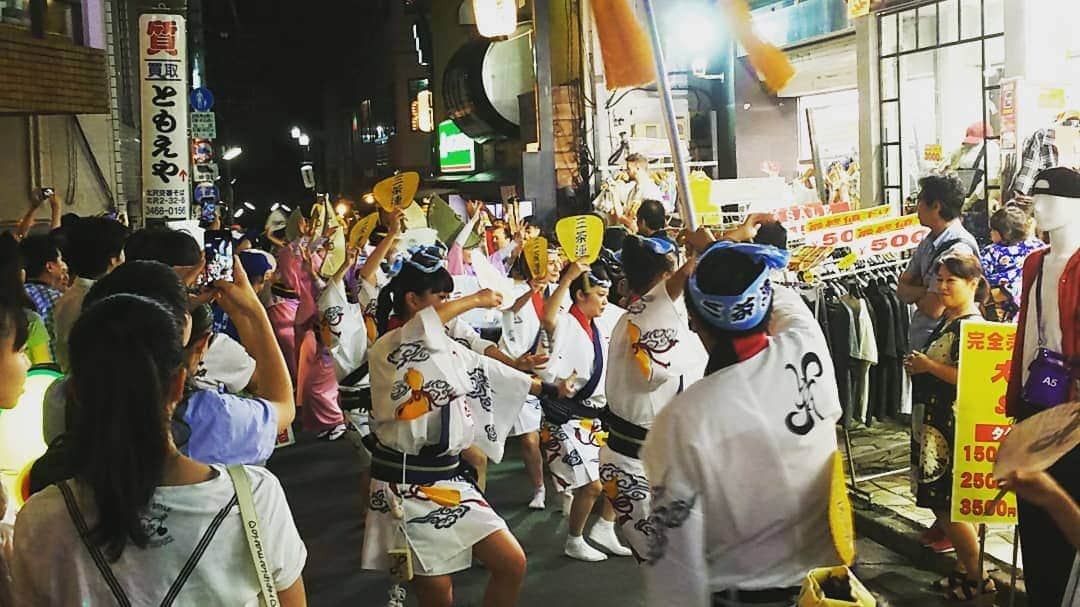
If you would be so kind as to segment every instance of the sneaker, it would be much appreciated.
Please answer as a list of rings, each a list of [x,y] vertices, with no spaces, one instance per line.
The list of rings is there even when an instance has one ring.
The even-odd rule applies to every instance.
[[[600,519],[592,528],[589,533],[588,537],[591,541],[610,553],[616,556],[632,556],[632,551],[621,544],[616,535],[613,523]]]
[[[927,546],[930,550],[938,554],[944,554],[954,552],[955,549],[951,541],[946,537],[941,537],[943,538]]]
[[[528,508],[534,510],[544,510],[546,506],[546,495],[545,488],[542,486],[537,488],[531,500],[528,505]]]
[[[330,429],[317,433],[315,438],[331,441],[336,441],[344,435],[346,431],[346,424],[338,424],[338,425]]]
[[[587,562],[597,562],[606,560],[609,557],[604,553],[590,546],[581,536],[575,537],[568,535],[564,550],[565,555],[571,558]]]
[[[944,532],[940,527],[935,524],[929,528],[922,534],[920,535],[919,540],[920,544],[925,547],[929,547],[945,538]]]

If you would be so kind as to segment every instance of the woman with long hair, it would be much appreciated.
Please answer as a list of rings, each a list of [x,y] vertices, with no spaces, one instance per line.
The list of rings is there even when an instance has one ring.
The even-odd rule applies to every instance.
[[[542,359],[525,356],[513,361],[456,319],[472,309],[498,307],[502,298],[487,289],[452,301],[448,299],[454,285],[439,247],[416,248],[394,262],[391,272],[394,276],[380,293],[377,324],[384,333],[368,351],[372,396],[371,433],[367,442],[372,452],[372,481],[363,550],[363,568],[381,570],[410,568],[421,607],[449,607],[454,597],[450,574],[469,568],[474,554],[492,574],[482,603],[487,607],[516,605],[525,569],[525,554],[505,523],[487,502],[462,456],[470,447],[498,462],[502,457],[506,435],[528,394],[564,395],[567,389],[529,376],[503,362],[510,362],[526,369]]]
[[[983,594],[995,592],[994,582],[986,575],[980,579],[978,538],[973,524],[952,521],[950,516],[952,495],[954,462],[952,456],[955,437],[955,414],[962,321],[971,319],[981,320],[980,306],[988,301],[990,288],[984,277],[979,259],[971,255],[951,254],[940,259],[936,266],[944,312],[926,347],[910,354],[904,364],[912,380],[913,402],[924,405],[924,412],[913,438],[912,458],[917,482],[916,502],[918,506],[931,509],[957,552],[957,570],[936,584],[953,601],[973,600],[981,584]]]
[[[80,429],[71,439],[73,478],[49,487],[32,497],[17,519],[13,566],[17,601],[27,605],[132,604],[259,605],[261,582],[254,569],[236,489],[224,467],[204,465],[182,455],[173,440],[170,418],[182,397],[187,373],[183,348],[191,329],[190,317],[180,329],[174,314],[156,301],[133,295],[114,295],[87,306],[76,323],[70,337],[70,389],[78,402],[71,425]],[[243,467],[261,528],[263,554],[282,606],[306,605],[301,572],[307,557],[278,480],[263,468]],[[225,298],[237,285],[221,286]]]

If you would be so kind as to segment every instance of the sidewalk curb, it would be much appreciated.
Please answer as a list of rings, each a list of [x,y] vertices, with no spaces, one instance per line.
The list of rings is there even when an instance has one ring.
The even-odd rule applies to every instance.
[[[945,575],[952,570],[955,559],[950,555],[940,555],[929,551],[919,543],[918,538],[925,529],[884,507],[865,503],[865,501],[853,499],[856,532],[860,536],[866,537],[911,560],[916,566]],[[992,570],[988,572],[998,588],[998,605],[1009,605],[1009,592],[1011,588],[1011,565],[987,554],[986,562]],[[1028,603],[1022,573],[1018,571],[1018,577],[1015,590],[1015,607],[1027,607]]]

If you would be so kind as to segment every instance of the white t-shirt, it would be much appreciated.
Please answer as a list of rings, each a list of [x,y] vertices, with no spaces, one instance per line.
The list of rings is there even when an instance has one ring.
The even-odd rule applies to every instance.
[[[810,569],[840,563],[832,541],[828,518],[831,471],[836,447],[835,424],[842,414],[832,365],[824,335],[807,307],[793,291],[777,287],[773,302],[772,335],[766,348],[749,359],[715,371],[687,389],[658,414],[641,453],[652,488],[652,529],[646,569],[648,605],[704,607],[711,604],[710,594],[727,589],[751,590],[797,587]]]
[[[213,335],[204,357],[192,382],[201,389],[217,390],[224,385],[226,392],[241,393],[250,382],[255,370],[255,361],[241,344],[224,333],[218,333]]]
[[[114,596],[78,535],[58,487],[51,486],[31,498],[20,512],[16,522],[13,574],[18,605],[115,605]],[[223,467],[215,466],[216,478],[194,485],[157,487],[142,523],[152,539],[145,550],[129,545],[110,567],[133,605],[159,605],[216,515],[231,500],[235,492],[230,478]],[[233,505],[180,592],[175,605],[222,605],[256,607],[259,603],[259,586],[238,507]],[[308,553],[298,533],[280,483],[267,469],[246,466],[265,547],[277,589],[283,590],[292,586],[300,577]],[[94,526],[93,504],[76,484],[69,481],[88,524]]]

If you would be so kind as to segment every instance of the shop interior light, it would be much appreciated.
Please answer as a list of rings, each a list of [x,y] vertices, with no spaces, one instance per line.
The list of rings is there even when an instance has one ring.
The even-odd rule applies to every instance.
[[[272,212],[278,209],[281,205],[278,203],[273,203],[270,208],[271,213]]]
[[[298,138],[298,142],[300,146],[305,146],[305,147],[310,145],[310,137],[306,134],[301,134]]]
[[[368,194],[364,194],[363,198],[364,202],[369,204],[373,204],[376,202],[375,199],[374,195],[371,193],[366,193]]]
[[[234,218],[238,218],[242,216],[244,214],[245,210],[244,208],[238,208],[234,213]]]
[[[419,131],[427,133],[433,132],[435,127],[433,112],[433,97],[430,90],[423,90],[418,93],[416,98],[417,106],[417,127]]]
[[[238,146],[233,146],[226,149],[223,154],[222,157],[223,160],[228,161],[234,159],[242,154],[242,148]]]
[[[345,202],[340,202],[336,205],[335,209],[338,216],[344,217],[349,211],[349,205]]]
[[[298,139],[302,136],[302,132],[299,126],[293,126],[290,131],[290,134],[293,139]]]
[[[245,202],[244,201],[243,206],[250,210],[254,211],[257,208],[250,202]]]
[[[718,35],[715,18],[717,11],[707,5],[693,4],[684,4],[675,8],[670,15],[669,41],[678,43],[681,48],[696,57],[702,56],[712,47]]]
[[[509,36],[514,32],[517,26],[517,0],[473,0],[473,9],[478,32],[483,36],[489,38]]]
[[[279,207],[286,213],[291,213],[292,209],[292,208],[284,204],[283,204]]]

